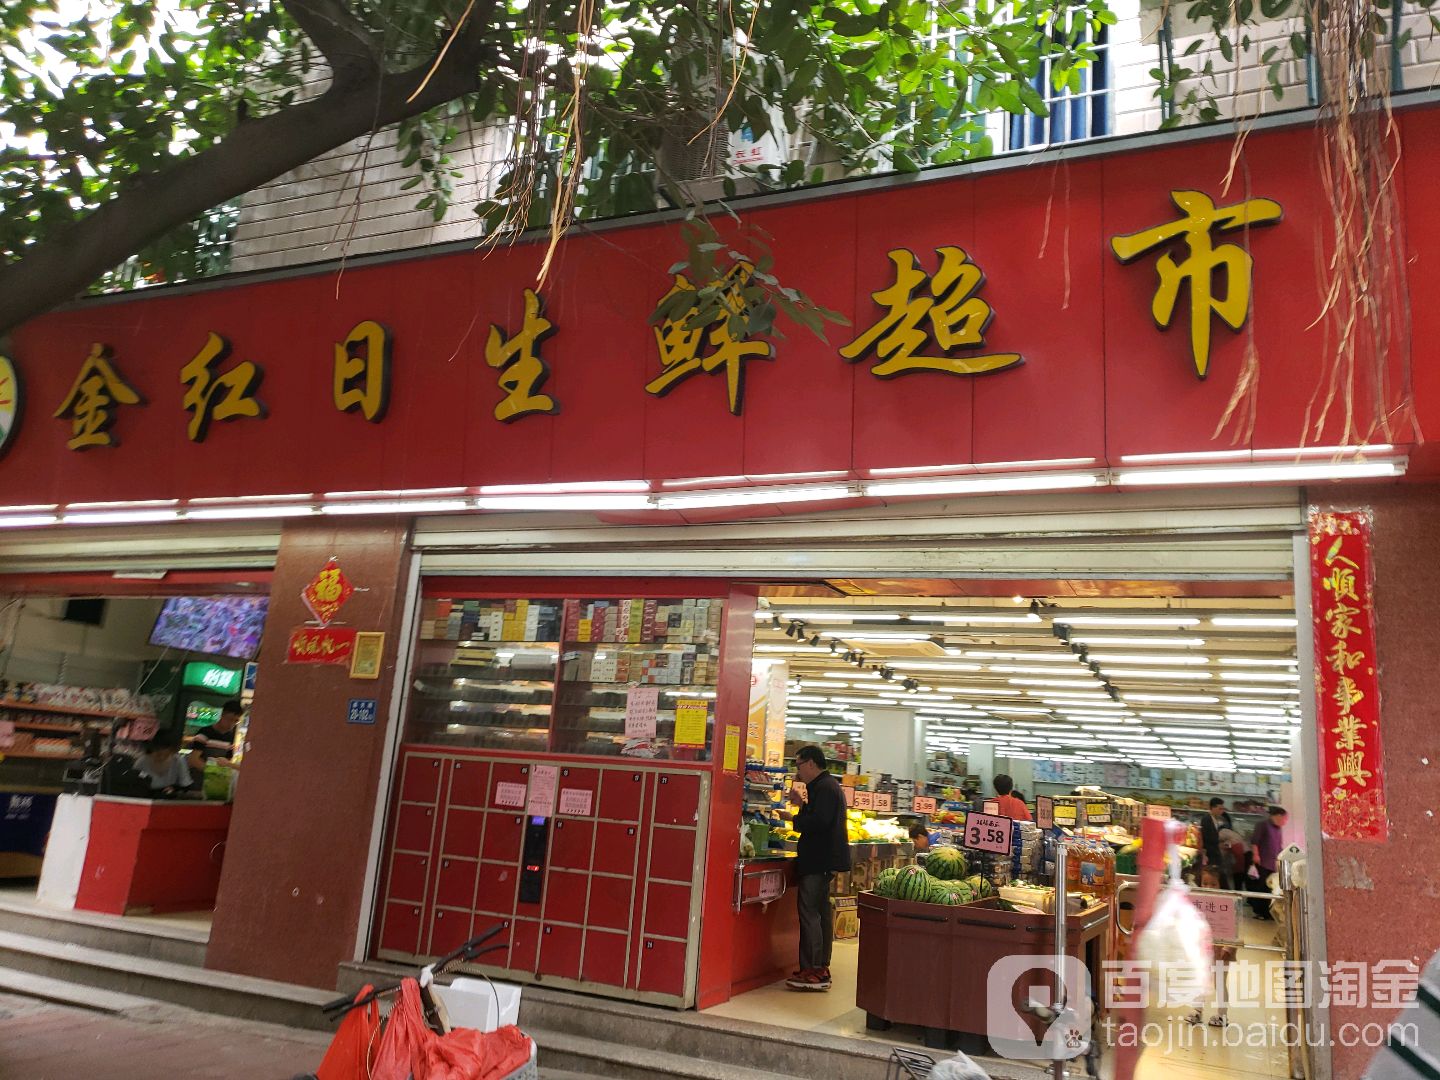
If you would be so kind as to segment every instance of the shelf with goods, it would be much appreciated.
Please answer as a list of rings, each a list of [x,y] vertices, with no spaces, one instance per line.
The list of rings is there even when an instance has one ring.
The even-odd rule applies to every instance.
[[[1272,786],[1261,792],[1199,791],[1117,784],[1102,786],[1105,794],[1161,805],[1165,805],[1176,811],[1206,811],[1209,799],[1217,797],[1225,799],[1271,803],[1278,799],[1278,789]],[[1067,795],[1077,787],[1092,786],[1044,781],[1036,781],[1036,789],[1051,788],[1064,788]],[[1188,805],[1145,797],[1149,795],[1160,795],[1187,800]],[[1248,811],[1237,811],[1227,807],[1228,812],[1263,815],[1264,810]],[[1042,791],[1046,795],[1052,792]]]
[[[0,757],[13,763],[7,767],[0,764],[0,783],[16,779],[16,764],[21,761],[36,763],[76,761],[83,756],[86,737],[105,738],[113,730],[122,738],[128,735],[131,724],[155,725],[154,717],[134,707],[148,702],[124,690],[110,690],[26,683],[6,683],[0,696]],[[115,708],[102,707],[107,703]]]

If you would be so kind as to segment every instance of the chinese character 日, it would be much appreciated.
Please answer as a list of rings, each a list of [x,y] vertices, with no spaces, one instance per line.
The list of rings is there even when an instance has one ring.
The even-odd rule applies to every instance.
[[[744,364],[750,359],[773,359],[773,347],[767,343],[747,340],[744,332],[737,336],[732,330],[732,321],[743,321],[746,311],[742,289],[755,270],[749,263],[738,262],[718,284],[722,287],[720,312],[707,323],[695,325],[699,307],[698,290],[682,275],[676,275],[674,284],[660,303],[679,293],[689,293],[696,299],[675,318],[666,318],[654,331],[663,370],[662,374],[646,385],[646,392],[656,396],[665,396],[679,383],[698,373],[712,374],[723,370],[726,376],[729,411],[736,416],[742,414],[744,394]],[[712,351],[701,354],[706,343]]]
[[[1185,216],[1176,221],[1112,239],[1111,248],[1123,264],[1164,245],[1183,239],[1188,254],[1180,261],[1167,252],[1157,260],[1158,285],[1152,303],[1152,316],[1161,328],[1169,328],[1177,306],[1181,287],[1189,286],[1190,345],[1198,378],[1204,379],[1208,372],[1211,338],[1211,315],[1216,315],[1233,330],[1239,330],[1249,313],[1254,259],[1238,244],[1213,244],[1212,233],[1225,233],[1247,226],[1271,224],[1282,219],[1282,207],[1271,199],[1250,199],[1231,206],[1217,208],[1209,197],[1199,191],[1173,190],[1170,198]],[[1213,288],[1216,270],[1225,274],[1224,297],[1216,297]]]
[[[367,319],[356,325],[343,342],[335,345],[333,379],[333,398],[336,409],[342,412],[359,411],[368,422],[377,423],[383,420],[389,405],[392,344],[389,328]]]
[[[502,370],[497,383],[507,396],[493,409],[496,420],[507,423],[532,414],[558,415],[561,406],[551,397],[539,392],[549,376],[550,370],[539,354],[540,345],[555,329],[552,323],[543,317],[543,300],[537,293],[527,288],[524,292],[524,319],[521,331],[507,339],[500,327],[492,324],[486,347],[486,360],[489,366]]]
[[[985,282],[983,273],[962,248],[945,246],[936,249],[941,261],[936,274],[928,275],[918,267],[914,253],[900,248],[887,253],[895,268],[895,283],[871,295],[887,312],[855,340],[840,349],[840,355],[852,364],[873,351],[880,362],[871,369],[873,375],[884,379],[924,370],[961,375],[975,375],[1000,370],[1022,362],[1019,353],[949,355],[955,349],[974,349],[984,345],[984,335],[994,315],[991,305],[976,295]],[[938,347],[942,355],[921,354],[928,342]]]
[[[112,362],[113,352],[109,346],[96,343],[92,347],[66,398],[53,415],[57,418],[71,418],[73,435],[67,444],[69,449],[76,450],[115,446],[119,442],[110,432],[118,406],[142,404],[142,398],[123,378]]]
[[[187,388],[182,407],[193,414],[186,429],[190,440],[198,443],[205,440],[212,420],[225,421],[243,417],[264,418],[266,414],[265,405],[254,396],[263,377],[263,370],[253,362],[245,361],[218,376],[213,369],[230,355],[231,347],[229,340],[211,331],[204,347],[181,370],[181,381]]]

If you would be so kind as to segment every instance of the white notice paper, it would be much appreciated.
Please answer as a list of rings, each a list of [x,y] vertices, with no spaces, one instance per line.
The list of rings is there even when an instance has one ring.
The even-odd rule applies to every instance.
[[[560,815],[581,816],[589,816],[592,809],[592,792],[587,789],[561,789],[559,795],[559,811]]]
[[[655,687],[634,687],[628,690],[624,734],[627,739],[653,739],[656,733],[659,689]]]
[[[527,789],[527,784],[508,782],[500,782],[495,785],[494,805],[498,807],[513,808],[517,809],[525,806]]]
[[[553,815],[558,777],[558,766],[537,765],[532,768],[526,811],[527,816],[547,818]]]

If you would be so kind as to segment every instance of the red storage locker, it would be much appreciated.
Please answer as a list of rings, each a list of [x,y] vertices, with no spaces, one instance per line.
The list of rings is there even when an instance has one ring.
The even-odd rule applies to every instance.
[[[680,773],[672,775],[662,775],[657,778],[654,818],[655,823],[678,825],[696,825],[698,820],[700,789],[700,775]]]
[[[544,919],[546,923],[566,923],[583,924],[585,920],[588,888],[591,878],[585,873],[560,870],[552,867],[547,874],[544,897]]]
[[[390,900],[412,902],[422,902],[425,898],[429,866],[429,856],[398,852],[392,855],[390,876],[385,899]]]
[[[638,979],[638,990],[673,995],[678,997],[683,995],[685,981],[686,943],[670,941],[646,937],[640,951],[640,965]]]
[[[431,848],[437,811],[433,805],[419,805],[402,803],[397,810],[394,847],[398,851],[408,851],[429,854]]]
[[[487,818],[482,854],[486,860],[518,865],[522,844],[524,815],[491,811]]]
[[[553,822],[549,843],[549,865],[556,868],[586,871],[591,868],[591,851],[595,833],[595,824],[590,820],[557,818]]]
[[[471,910],[474,904],[478,866],[477,860],[441,857],[437,871],[434,901],[435,905]]]
[[[613,768],[605,770],[602,780],[598,816],[603,819],[627,822],[639,822],[643,789],[644,772]]]
[[[592,876],[585,920],[587,926],[619,930],[630,930],[634,904],[634,879]]]
[[[625,985],[626,965],[629,939],[627,933],[587,929],[584,936],[584,950],[582,968],[582,976],[585,981],[620,987]]]
[[[596,824],[596,828],[592,868],[595,872],[616,874],[635,875],[640,843],[640,829],[638,825],[603,821]]]
[[[684,938],[688,934],[691,893],[688,886],[652,882],[648,884],[644,920],[644,933]]]
[[[515,919],[510,921],[508,929],[510,948],[505,966],[512,970],[534,974],[537,969],[537,955],[540,932],[540,924],[537,920]]]
[[[679,882],[689,882],[693,880],[697,856],[695,829],[657,828],[652,828],[649,870],[649,877]]]
[[[508,919],[514,913],[518,874],[517,866],[482,862],[479,865],[474,907],[476,914]]]
[[[485,815],[482,810],[460,808],[451,806],[448,810],[441,824],[443,834],[440,850],[441,855],[480,858]]]
[[[490,767],[488,762],[465,759],[452,761],[450,770],[451,780],[447,801],[449,805],[482,808],[486,807]]]
[[[598,792],[600,784],[600,770],[592,768],[580,768],[572,766],[562,766],[559,773],[557,789],[557,813],[563,813],[561,809],[565,804],[563,796],[566,791],[583,791],[589,793],[589,813],[571,816],[593,816],[597,813],[598,803]]]
[[[400,787],[400,798],[402,802],[433,803],[438,801],[441,772],[441,759],[432,755],[418,754],[406,754]]]
[[[581,949],[583,933],[582,928],[547,924],[542,927],[539,951],[538,970],[540,974],[573,979],[579,979],[581,967]]]
[[[503,806],[497,800],[498,787],[501,783],[518,785],[528,790],[530,766],[516,763],[495,762],[491,765],[489,787],[488,808],[512,811],[518,808],[511,806]]]
[[[453,951],[466,942],[471,936],[472,915],[469,911],[437,909],[433,912],[430,922],[430,934],[425,954],[432,957],[441,957]]]
[[[399,953],[409,956],[418,955],[423,910],[419,904],[393,901],[385,905],[379,941],[380,949]]]

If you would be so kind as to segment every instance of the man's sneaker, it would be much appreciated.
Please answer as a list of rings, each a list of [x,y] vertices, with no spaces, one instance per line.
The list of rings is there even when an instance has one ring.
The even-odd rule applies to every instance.
[[[825,968],[817,969],[823,980],[827,982],[831,980],[830,968],[826,967]],[[805,974],[806,969],[797,969],[791,972],[791,978],[798,978]]]
[[[831,987],[831,983],[828,973],[818,969],[804,970],[787,981],[787,986],[793,990],[802,991],[828,991]]]

